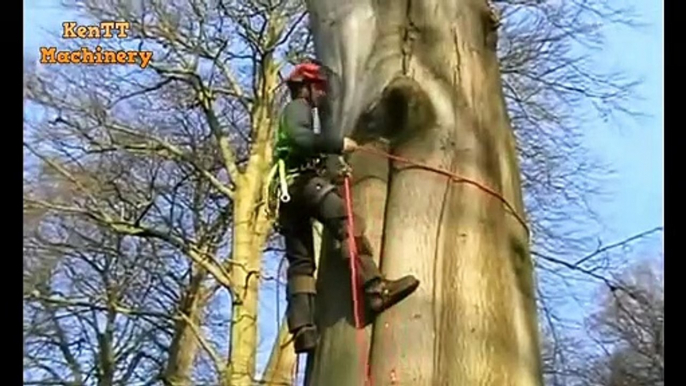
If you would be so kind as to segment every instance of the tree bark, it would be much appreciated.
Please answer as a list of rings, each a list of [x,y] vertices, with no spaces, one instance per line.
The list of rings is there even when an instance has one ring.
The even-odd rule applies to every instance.
[[[375,200],[374,210],[363,210],[370,224],[384,224],[382,270],[392,279],[411,272],[423,282],[414,295],[376,319],[371,350],[373,385],[542,385],[532,266],[530,258],[527,231],[499,200],[472,185],[457,182],[436,173],[395,163],[388,176],[386,215],[378,213],[383,201]],[[496,31],[487,2],[479,0],[437,0],[355,1],[344,5],[332,0],[308,1],[318,58],[341,78],[334,86],[330,128],[339,134],[355,134],[362,138],[384,136],[390,140],[394,154],[455,173],[499,191],[521,217],[524,209],[514,139],[503,99],[498,62],[495,51]],[[310,385],[358,386],[365,383],[349,373],[358,373],[352,329],[339,318],[322,324],[323,341],[311,365]],[[350,309],[348,280],[323,261],[320,274],[322,313],[332,315],[332,308]],[[388,162],[379,158],[366,167],[380,167]]]
[[[259,291],[259,274],[262,266],[261,257],[262,244],[256,243],[253,230],[255,225],[254,212],[255,201],[252,195],[257,186],[257,177],[252,173],[245,173],[235,200],[231,279],[234,290],[232,302],[231,327],[230,335],[231,339],[229,361],[229,370],[225,375],[224,386],[252,386],[256,368],[258,301]]]
[[[175,323],[174,334],[170,348],[163,382],[167,386],[192,386],[192,373],[199,346],[199,340],[190,323],[200,326],[203,320],[203,314],[207,301],[207,290],[203,284],[207,274],[205,270],[200,270],[194,273],[180,303],[179,312],[184,314],[187,318],[178,318]]]
[[[264,246],[273,226],[273,218],[265,212],[263,192],[271,164],[271,140],[276,121],[272,109],[274,105],[274,91],[279,83],[278,78],[278,69],[271,54],[265,54],[260,68],[262,72],[256,87],[258,91],[255,100],[256,105],[251,112],[252,138],[249,160],[244,172],[240,174],[236,182],[236,190],[234,202],[234,214],[232,255],[229,263],[231,268],[231,281],[233,288],[231,338],[228,368],[223,380],[224,386],[252,386],[256,378],[256,352],[257,348],[259,284]],[[266,34],[271,39],[278,39],[283,27],[281,22],[275,16],[269,18]]]
[[[296,356],[293,348],[292,337],[288,330],[285,317],[283,317],[265,369],[262,378],[263,383],[269,385],[278,385],[289,386],[293,384],[293,371],[296,361]]]

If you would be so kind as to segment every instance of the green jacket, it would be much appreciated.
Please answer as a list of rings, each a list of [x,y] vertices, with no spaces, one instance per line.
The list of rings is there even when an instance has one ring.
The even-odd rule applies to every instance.
[[[275,156],[284,161],[288,170],[295,169],[304,165],[308,162],[325,154],[342,154],[343,138],[333,138],[314,132],[313,117],[312,109],[305,99],[300,98],[291,101],[284,108],[281,114],[275,148]]]

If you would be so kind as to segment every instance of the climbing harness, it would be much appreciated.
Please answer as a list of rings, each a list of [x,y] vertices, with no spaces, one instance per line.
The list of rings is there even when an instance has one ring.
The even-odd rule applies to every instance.
[[[288,190],[288,186],[285,169],[285,163],[282,159],[277,162],[278,169],[279,183],[279,194],[280,192],[279,198],[281,202],[286,203],[290,201],[290,196]]]

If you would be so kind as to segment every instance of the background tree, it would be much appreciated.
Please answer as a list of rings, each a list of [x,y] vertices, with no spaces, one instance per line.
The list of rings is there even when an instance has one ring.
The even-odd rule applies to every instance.
[[[568,337],[562,344],[558,344],[556,358],[565,357],[564,361],[549,360],[547,368],[547,384],[554,385],[588,386],[593,385],[612,386],[627,385],[664,385],[664,285],[662,271],[662,264],[653,259],[637,259],[622,271],[617,280],[617,286],[610,289],[604,285],[598,288],[600,295],[595,305],[596,311],[586,319],[586,338],[577,338],[575,345]],[[551,338],[547,340],[548,347],[563,340]]]
[[[661,264],[657,264],[652,260],[643,260],[626,270],[622,279],[623,287],[613,291],[605,290],[600,310],[588,321],[596,340],[601,346],[605,355],[597,358],[594,364],[595,372],[588,373],[597,377],[589,379],[587,384],[616,385],[664,385],[664,284]]]
[[[169,293],[175,313],[168,340],[163,343],[157,357],[165,360],[163,380],[168,384],[195,384],[204,380],[213,384],[252,385],[256,370],[258,284],[268,278],[262,268],[263,253],[271,235],[272,220],[266,213],[262,187],[271,163],[269,141],[273,132],[281,63],[289,48],[283,44],[304,19],[298,6],[288,2],[270,3],[245,2],[209,5],[197,1],[128,3],[94,0],[71,4],[88,20],[124,19],[132,23],[132,39],[99,42],[105,49],[140,48],[155,51],[154,63],[147,69],[95,67],[65,68],[39,67],[28,76],[25,95],[34,114],[27,116],[25,143],[28,164],[48,171],[71,193],[66,201],[43,197],[40,192],[46,180],[34,173],[25,197],[26,209],[82,223],[130,243],[147,243],[173,257],[156,267],[161,275],[173,275],[181,284]],[[74,226],[63,236],[69,244],[78,230]],[[199,372],[196,365],[202,358],[212,365]],[[77,48],[75,42],[60,42],[60,48]],[[82,301],[97,304],[94,294]],[[49,289],[56,292],[65,284],[59,283]],[[99,320],[99,313],[90,320]]]

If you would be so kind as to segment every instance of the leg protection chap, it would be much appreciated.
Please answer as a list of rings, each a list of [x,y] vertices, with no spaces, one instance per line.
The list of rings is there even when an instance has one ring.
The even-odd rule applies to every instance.
[[[314,325],[314,305],[316,292],[315,281],[312,276],[298,275],[294,275],[288,279],[288,296],[287,321],[290,333],[303,327]]]
[[[381,273],[373,259],[373,252],[370,244],[368,240],[365,236],[358,236],[354,238],[357,252],[356,267],[357,279],[360,286],[363,286],[373,281],[382,277]],[[348,241],[342,242],[341,252],[343,253],[343,258],[347,260],[350,258],[350,253]]]
[[[342,243],[348,239],[348,226],[346,204],[343,198],[334,190],[330,190],[316,208],[317,218],[331,233],[336,240]],[[365,229],[365,222],[363,218],[353,212],[354,232],[355,237],[364,235]]]
[[[305,294],[316,295],[316,283],[314,277],[310,275],[294,275],[288,279],[288,295],[290,296],[298,294]]]
[[[373,252],[372,247],[367,237],[363,236],[355,236],[354,239],[356,248],[359,255],[372,256],[373,256]]]
[[[317,217],[332,234],[340,244],[341,248],[342,257],[347,260],[350,256],[347,216],[345,201],[331,189],[333,185],[325,181],[324,182],[329,185],[324,189],[319,190],[326,193],[321,196],[322,200],[317,205],[316,209]],[[379,270],[373,260],[373,253],[372,248],[368,240],[364,235],[365,227],[364,219],[353,213],[354,229],[354,239],[358,256],[356,269],[358,276],[358,280],[361,285],[381,277]]]
[[[358,281],[361,286],[366,286],[371,283],[377,280],[382,278],[382,274],[376,264],[373,260],[371,256],[367,255],[359,255],[357,263],[357,269]]]
[[[324,199],[327,195],[336,189],[336,186],[329,181],[319,176],[315,176],[305,183],[302,191],[304,200],[309,203],[313,207],[317,207]]]

